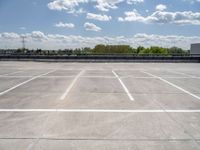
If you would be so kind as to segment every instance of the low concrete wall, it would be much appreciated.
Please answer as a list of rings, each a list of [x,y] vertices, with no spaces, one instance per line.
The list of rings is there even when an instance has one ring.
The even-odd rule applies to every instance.
[[[3,61],[34,61],[53,62],[171,62],[179,62],[196,63],[200,63],[200,57],[184,56],[44,56],[40,55],[36,56],[26,55],[10,55],[6,56],[4,55],[0,55],[0,60]]]

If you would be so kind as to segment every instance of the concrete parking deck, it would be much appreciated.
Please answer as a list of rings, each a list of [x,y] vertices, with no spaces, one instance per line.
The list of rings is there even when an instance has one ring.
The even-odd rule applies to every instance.
[[[33,150],[43,149],[46,150],[62,150],[64,149],[75,150],[79,149],[84,150],[120,150],[124,149],[145,150],[200,150],[200,64],[190,63],[191,64],[179,63],[110,63],[50,63],[28,62],[8,62],[4,61],[0,63],[0,150],[14,150],[18,149]]]

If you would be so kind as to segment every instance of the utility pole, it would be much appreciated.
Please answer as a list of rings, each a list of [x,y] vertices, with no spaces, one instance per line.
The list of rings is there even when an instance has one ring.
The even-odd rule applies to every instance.
[[[25,49],[25,41],[26,43],[25,39],[26,37],[25,36],[21,36],[22,42],[21,40],[22,44],[22,49]]]
[[[109,45],[109,38],[106,37],[105,39],[106,41],[106,45]]]

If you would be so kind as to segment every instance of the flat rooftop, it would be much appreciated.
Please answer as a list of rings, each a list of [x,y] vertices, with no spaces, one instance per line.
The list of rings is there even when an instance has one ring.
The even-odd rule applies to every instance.
[[[186,64],[188,63],[51,63],[2,61],[0,64],[0,150],[14,150],[18,149],[35,150],[41,149],[46,150],[56,150],[66,149],[75,150],[79,149],[84,150],[119,150],[126,149],[149,150],[200,150],[200,64],[194,63]]]

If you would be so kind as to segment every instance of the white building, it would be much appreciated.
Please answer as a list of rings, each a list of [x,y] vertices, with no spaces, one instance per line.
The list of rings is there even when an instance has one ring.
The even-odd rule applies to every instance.
[[[196,44],[191,44],[190,55],[195,56],[200,56],[200,43],[194,43]]]

